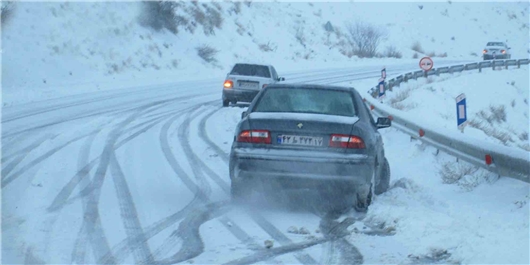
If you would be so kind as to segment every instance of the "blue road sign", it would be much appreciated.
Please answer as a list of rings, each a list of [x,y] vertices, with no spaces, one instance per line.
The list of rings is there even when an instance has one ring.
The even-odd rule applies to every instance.
[[[379,93],[378,93],[380,98],[384,96],[385,94],[385,87],[384,78],[380,78],[379,80],[378,87]]]
[[[457,122],[457,124],[458,128],[462,130],[467,120],[467,114],[466,99],[465,94],[461,93],[456,99]]]

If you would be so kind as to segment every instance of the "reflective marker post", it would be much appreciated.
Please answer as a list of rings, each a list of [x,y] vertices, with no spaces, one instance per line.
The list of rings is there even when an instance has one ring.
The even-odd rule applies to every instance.
[[[464,92],[457,97],[456,96],[456,101],[457,121],[457,125],[459,129],[460,129],[463,134],[464,130],[464,129],[467,123],[467,115],[466,98]]]
[[[379,80],[378,87],[378,92],[379,90],[378,96],[382,103],[382,101],[383,97],[384,99],[385,93],[385,87],[384,80],[385,82],[384,78],[380,78]]]

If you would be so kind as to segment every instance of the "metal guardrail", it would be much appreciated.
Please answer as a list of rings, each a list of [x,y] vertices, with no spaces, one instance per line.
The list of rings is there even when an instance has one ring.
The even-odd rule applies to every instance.
[[[372,98],[365,98],[375,113],[381,116],[391,116],[393,121],[393,126],[402,131],[436,148],[465,161],[500,175],[518,179],[525,182],[530,183],[530,152],[518,149],[478,140],[458,132],[450,131],[444,128],[436,128],[432,125],[423,125],[413,122],[413,117],[407,113],[390,107],[378,102],[376,98],[378,90],[375,87],[368,91],[372,96]],[[487,61],[462,65],[456,65],[448,67],[443,67],[431,70],[433,74],[450,73],[474,70],[479,70],[480,73],[484,67],[510,66],[514,65],[518,67],[529,63],[529,59],[521,59],[519,60],[505,60]],[[406,81],[416,76],[417,71],[397,76],[389,80],[385,88],[391,89]],[[492,164],[486,163],[490,157]]]

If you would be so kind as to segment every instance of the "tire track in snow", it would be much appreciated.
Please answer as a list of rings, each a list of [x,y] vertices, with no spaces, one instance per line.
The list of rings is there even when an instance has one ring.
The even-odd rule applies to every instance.
[[[86,166],[80,169],[74,176],[61,190],[47,209],[50,212],[56,211],[61,209],[65,206],[73,202],[78,198],[86,196],[90,191],[87,186],[80,192],[78,196],[73,198],[69,200],[70,197],[74,190],[77,186],[82,178],[86,175],[84,172],[89,171],[98,163],[101,158],[101,155],[86,164]],[[117,143],[115,146],[115,151],[121,147],[141,134],[152,128],[154,126],[160,121],[167,117],[163,116],[151,121],[149,121],[142,123],[145,127],[133,133]],[[134,130],[137,126],[124,130],[129,131]],[[138,127],[141,127],[139,123]]]
[[[105,236],[105,232],[102,228],[99,212],[99,201],[104,180],[108,170],[111,158],[115,148],[115,144],[118,138],[123,131],[127,124],[131,123],[136,118],[140,116],[150,105],[138,109],[123,121],[117,124],[110,133],[107,139],[105,146],[100,158],[98,167],[96,170],[93,180],[85,190],[90,191],[87,196],[89,198],[83,198],[84,212],[83,222],[82,226],[86,226],[86,234],[92,244],[93,252],[96,260],[98,260],[102,257],[111,253],[110,247]],[[114,264],[116,263],[114,258],[109,258],[110,263]]]
[[[203,252],[204,244],[199,233],[199,227],[205,222],[213,218],[211,213],[218,210],[217,206],[207,211],[197,212],[190,215],[180,224],[178,229],[172,233],[156,251],[155,255],[159,256],[167,252],[178,242],[178,238],[186,239],[186,244],[175,254],[170,258],[156,263],[176,263],[193,258],[199,255]],[[161,131],[160,138],[161,145],[166,158],[176,173],[182,179],[185,184],[196,196],[188,206],[193,205],[193,208],[197,209],[196,203],[202,205],[209,203],[203,207],[210,208],[211,205],[225,205],[225,203],[211,203],[209,200],[209,193],[204,195],[204,190],[189,178],[176,160],[169,146],[170,146],[167,136],[169,128],[173,122],[181,116],[177,115],[166,123]],[[227,217],[222,217],[220,220],[227,229],[231,233],[242,242],[250,246],[255,248],[257,245],[249,235]],[[179,126],[178,133],[178,137],[185,154],[191,151],[191,147],[188,142],[189,132],[190,115],[197,109],[191,109],[187,115],[185,121]],[[199,168],[190,161],[195,177],[205,181],[203,173]]]
[[[98,260],[106,256],[109,263],[116,264],[116,262],[101,226],[101,220],[99,217],[99,209],[98,207],[101,190],[104,180],[116,147],[116,143],[119,137],[125,130],[125,127],[143,114],[156,110],[157,108],[149,110],[152,107],[156,107],[161,104],[149,104],[139,108],[124,120],[115,126],[108,136],[104,149],[99,159],[99,165],[92,181],[84,191],[88,191],[88,198],[83,197],[83,204],[84,216],[82,226],[86,227],[86,235],[90,238],[95,258],[93,260]],[[149,250],[144,249],[138,256],[145,255],[148,260],[151,255]],[[133,220],[130,228],[134,229],[138,227]],[[123,197],[118,195],[120,202],[124,201]],[[124,220],[125,223],[130,224],[130,220]],[[126,218],[137,218],[137,216],[133,217],[126,216]],[[133,138],[140,134],[132,134]],[[139,236],[143,235],[142,231]],[[130,203],[125,202],[130,206]],[[120,194],[126,196],[126,194]],[[158,107],[163,107],[163,105]]]
[[[84,187],[88,186],[90,183],[89,174],[91,169],[85,170],[85,166],[89,159],[91,147],[94,141],[97,134],[95,134],[90,136],[82,147],[79,154],[78,158],[77,165],[79,169],[80,175],[75,175],[79,177],[79,180]],[[87,224],[83,223],[78,233],[71,256],[71,260],[73,264],[84,264],[87,250],[87,238],[86,225]],[[53,216],[52,226],[59,214],[55,214],[57,215]],[[86,205],[84,201],[82,204],[83,212],[85,212],[85,207]]]
[[[2,143],[2,154],[1,163],[5,163],[10,159],[15,156],[26,155],[35,149],[42,144],[46,140],[55,138],[58,135],[54,134],[47,134],[40,137],[29,145],[17,151],[12,152],[11,154],[5,154],[9,152],[6,150],[10,150],[14,144],[10,144],[9,146],[4,145],[4,143]],[[3,172],[2,175],[4,175]]]
[[[188,112],[180,115],[177,115],[165,124],[161,136],[161,142],[166,159],[175,170],[177,174],[189,189],[194,193],[194,197],[191,203],[194,210],[197,207],[209,202],[209,197],[211,193],[211,189],[210,185],[203,175],[199,168],[190,161],[190,166],[198,184],[191,180],[180,166],[170,148],[168,137],[168,132],[171,125],[179,118],[183,115],[187,116],[183,123],[179,124],[177,136],[182,147],[183,153],[187,155],[190,148],[186,141],[186,137],[189,129],[187,122],[189,123],[189,116],[202,106],[197,106]],[[182,245],[187,251],[198,255],[202,250],[203,244],[199,234],[192,233],[188,233],[180,227],[170,235],[159,247],[156,251],[156,255],[160,256],[169,251],[173,246],[177,244],[179,237],[186,238],[186,246]],[[178,253],[172,256],[171,260],[182,260],[183,256],[189,256],[181,249]],[[196,216],[193,220],[197,222],[205,219],[200,216]],[[186,236],[191,236],[191,239]]]
[[[227,212],[230,204],[222,201],[220,202],[206,204],[202,207],[196,209],[190,214],[180,223],[178,229],[173,234],[177,235],[181,238],[186,240],[185,244],[183,244],[180,250],[175,254],[172,257],[155,262],[161,264],[176,264],[196,257],[202,253],[204,249],[204,243],[201,238],[199,230],[201,225],[210,220]]]
[[[284,245],[291,245],[293,242],[279,230],[268,221],[260,214],[256,211],[250,209],[249,212],[252,219],[267,233],[275,240]],[[190,149],[186,154],[193,160],[195,160],[196,165],[204,169],[211,178],[228,194],[230,194],[230,188],[228,183],[223,180],[218,174],[213,171]],[[203,140],[207,139],[206,143],[214,143],[208,137],[205,130],[205,126],[206,120],[219,110],[219,108],[212,111],[203,117],[199,123],[199,135]],[[297,260],[304,264],[318,264],[310,255],[303,253],[295,253],[294,255]],[[217,155],[226,157],[226,162],[228,159],[228,155],[222,152]],[[221,150],[218,146],[214,145],[216,150]]]
[[[145,262],[149,263],[153,263],[151,251],[148,245],[141,225],[133,198],[128,187],[128,185],[123,172],[116,157],[115,151],[111,153],[110,167],[116,192],[118,196],[120,212],[125,230],[128,238],[139,238],[140,246],[136,247],[132,249],[134,259],[137,263],[141,263]]]
[[[118,262],[125,258],[129,254],[131,250],[142,244],[152,237],[164,230],[186,216],[204,200],[206,199],[207,195],[202,190],[201,191],[180,166],[170,148],[168,137],[168,132],[170,127],[182,114],[183,112],[196,107],[191,107],[183,110],[179,110],[177,114],[173,113],[169,113],[168,115],[174,115],[162,127],[160,131],[159,138],[161,145],[161,149],[165,157],[173,171],[194,194],[194,197],[191,202],[178,212],[146,228],[144,236],[136,236],[131,238],[127,238],[112,248]],[[171,246],[174,242],[170,240],[163,245],[150,255],[150,260],[154,260],[154,258]],[[108,263],[110,257],[106,256],[99,260],[99,263]]]
[[[47,159],[60,150],[77,141],[93,134],[99,130],[95,130],[87,134],[82,135],[74,138],[50,150],[44,154],[36,158],[23,167],[19,170],[9,176],[2,176],[5,177],[2,181],[1,188],[3,189],[13,181],[15,180],[27,171],[37,165],[43,161]]]

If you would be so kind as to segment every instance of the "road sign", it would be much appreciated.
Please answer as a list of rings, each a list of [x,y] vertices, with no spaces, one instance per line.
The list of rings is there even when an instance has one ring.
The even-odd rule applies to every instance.
[[[384,97],[385,93],[384,78],[380,78],[379,81],[378,86],[379,94],[378,92],[379,98],[380,98]]]
[[[463,131],[467,121],[467,114],[466,99],[465,94],[461,93],[456,99],[457,121],[457,125],[459,129]]]
[[[425,71],[428,71],[432,69],[434,64],[431,58],[429,57],[424,57],[420,60],[419,64],[420,68]]]

